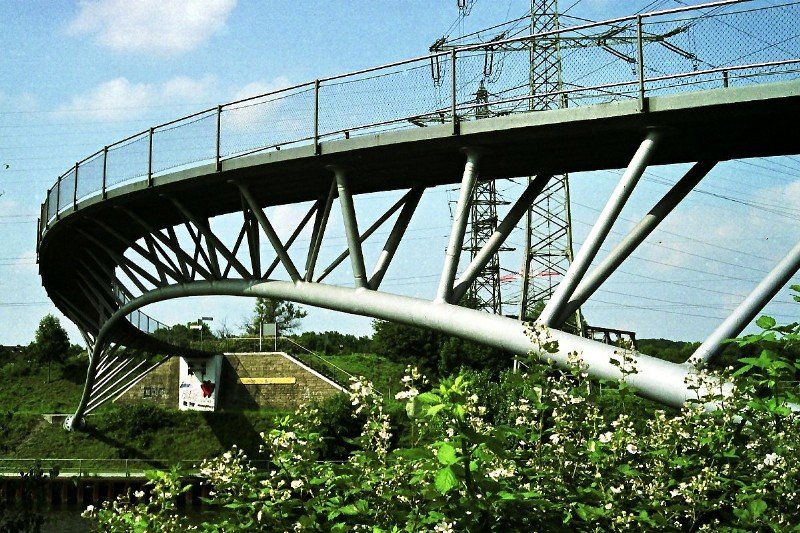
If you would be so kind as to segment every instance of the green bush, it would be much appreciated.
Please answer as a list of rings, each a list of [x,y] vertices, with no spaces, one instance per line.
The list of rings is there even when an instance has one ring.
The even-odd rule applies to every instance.
[[[760,319],[764,332],[739,341],[749,354],[736,374],[699,372],[688,382],[697,397],[678,410],[668,410],[636,398],[626,382],[590,383],[576,354],[568,371],[535,364],[527,375],[491,378],[485,373],[468,373],[449,378],[432,387],[413,369],[403,379],[404,390],[396,395],[402,402],[406,427],[393,424],[384,402],[367,382],[353,382],[349,403],[360,427],[346,463],[320,461],[326,447],[324,432],[352,428],[341,419],[347,407],[342,401],[320,408],[306,407],[277,421],[275,428],[262,435],[271,464],[263,470],[254,469],[239,448],[202,463],[201,478],[215,487],[211,502],[219,511],[215,520],[202,526],[209,531],[516,531],[607,531],[630,530],[665,531],[797,531],[800,505],[800,417],[793,412],[799,398],[791,382],[800,365],[784,355],[800,338],[800,325],[778,326],[771,320]],[[119,524],[148,523],[155,529],[183,531],[194,527],[174,511],[177,476],[163,473],[153,488],[153,499],[135,503],[124,498],[87,513],[105,530],[125,531]],[[625,376],[637,373],[624,351],[617,362]],[[405,433],[399,446],[394,431]]]
[[[152,404],[143,403],[117,405],[110,411],[102,415],[107,429],[129,439],[135,439],[152,433],[166,427],[173,426],[176,422],[175,413]]]

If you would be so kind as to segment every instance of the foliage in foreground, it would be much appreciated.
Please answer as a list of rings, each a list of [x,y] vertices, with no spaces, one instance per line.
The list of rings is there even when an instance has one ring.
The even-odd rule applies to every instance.
[[[201,478],[214,487],[211,502],[218,510],[215,521],[193,526],[175,512],[174,497],[181,490],[178,473],[154,473],[151,499],[126,497],[87,512],[103,530],[216,531],[464,531],[749,530],[798,531],[800,436],[800,420],[788,408],[798,397],[784,383],[793,379],[799,365],[783,358],[780,351],[800,338],[798,324],[782,327],[763,319],[758,322],[768,331],[745,338],[741,344],[765,346],[758,357],[748,357],[735,377],[700,373],[690,383],[698,398],[675,412],[654,407],[646,417],[630,411],[641,405],[626,382],[589,383],[576,354],[569,372],[541,365],[529,375],[504,375],[499,385],[504,395],[490,394],[480,380],[461,375],[431,387],[411,368],[397,397],[404,402],[410,424],[399,445],[382,400],[365,381],[352,382],[350,401],[365,422],[353,453],[345,463],[319,462],[321,419],[316,409],[304,409],[284,418],[264,438],[263,450],[273,465],[262,472],[251,467],[245,454],[237,448],[203,464]],[[618,365],[626,375],[637,372],[624,352],[620,352]],[[725,380],[734,380],[733,391],[720,384]],[[716,402],[718,409],[706,412],[707,402]]]

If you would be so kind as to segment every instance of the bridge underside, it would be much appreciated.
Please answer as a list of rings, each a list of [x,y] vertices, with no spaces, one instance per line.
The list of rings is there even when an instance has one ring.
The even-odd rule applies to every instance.
[[[595,377],[620,378],[614,348],[558,331],[571,311],[585,301],[719,160],[800,153],[795,135],[788,134],[800,120],[800,81],[648,98],[644,104],[631,100],[594,106],[529,113],[323,142],[317,155],[313,145],[269,151],[155,177],[151,183],[132,183],[80,201],[60,214],[43,235],[38,249],[43,283],[56,305],[82,329],[93,348],[87,388],[77,415],[113,394],[110,378],[99,387],[94,380],[98,367],[112,373],[110,346],[122,345],[163,354],[188,353],[151,337],[153,328],[130,323],[131,313],[150,303],[191,295],[270,296],[352,313],[427,327],[508,350],[513,353],[541,352],[546,340],[557,340],[559,352],[544,355],[566,365],[568,352],[578,351]],[[518,321],[461,308],[457,305],[482,265],[502,244],[551,176],[563,173],[618,168],[627,169],[533,333]],[[428,299],[402,297],[381,291],[380,285],[425,189],[452,182],[462,184],[437,292]],[[459,276],[457,271],[471,192],[479,174],[494,179],[535,176],[484,248]],[[690,163],[695,165],[593,271],[588,269],[647,165]],[[800,250],[796,247],[703,347],[696,358],[708,361],[725,337],[738,332],[800,267]],[[643,394],[667,404],[680,405],[692,394],[684,380],[695,367],[669,363],[638,354],[631,355],[640,372],[632,378]],[[316,265],[333,204],[337,199],[348,243],[341,256],[325,269]],[[359,219],[351,199],[361,193],[407,190],[368,230]],[[315,202],[289,241],[282,242],[264,208],[308,201]],[[372,271],[367,271],[361,243],[383,224],[392,228]],[[210,218],[231,213],[242,213],[242,226],[235,241],[226,242],[211,229]],[[342,261],[348,261],[354,277],[352,288],[335,287],[323,281]],[[302,254],[306,264],[296,264],[297,234],[310,227],[312,238]],[[270,264],[260,256],[262,241],[276,253]]]

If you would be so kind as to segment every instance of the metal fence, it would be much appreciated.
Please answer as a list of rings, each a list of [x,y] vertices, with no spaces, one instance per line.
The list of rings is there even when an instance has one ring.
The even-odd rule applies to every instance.
[[[47,192],[39,223],[39,238],[65,209],[77,209],[79,201],[134,181],[152,182],[155,176],[201,164],[215,164],[219,171],[224,160],[287,146],[313,145],[318,152],[320,141],[435,124],[454,124],[480,116],[494,116],[543,108],[538,104],[560,96],[561,106],[579,106],[628,99],[644,100],[647,96],[796,78],[800,63],[800,2],[767,3],[750,0],[730,0],[564,28],[557,31],[464,47],[280,89],[270,93],[221,105],[146,130],[103,148],[67,170]],[[562,79],[547,93],[531,94],[537,54],[559,54],[562,66]]]

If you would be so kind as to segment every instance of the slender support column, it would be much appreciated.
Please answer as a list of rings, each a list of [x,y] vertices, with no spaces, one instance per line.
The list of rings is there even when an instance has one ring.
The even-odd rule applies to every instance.
[[[364,260],[362,251],[354,205],[345,171],[342,167],[331,167],[335,175],[343,221],[348,243],[349,252],[354,279],[356,287],[367,288],[368,284]]]
[[[89,414],[93,411],[107,402],[111,400],[115,400],[124,394],[138,383],[151,372],[160,366],[169,359],[169,356],[165,356],[161,360],[149,367],[135,377],[131,379],[125,384],[114,391],[113,394],[107,395],[100,401],[93,404],[92,406],[88,407],[86,413]]]
[[[104,402],[104,397],[109,396],[107,397],[113,396],[115,388],[137,370],[148,363],[145,359],[132,368],[112,384],[105,387],[104,390],[96,390],[97,394],[91,399],[87,405],[87,412],[89,412]]]
[[[313,214],[319,211],[321,200],[317,200],[297,226],[287,241],[285,245],[287,252],[305,227]],[[264,279],[268,278],[280,262],[280,258],[276,257],[264,273],[261,279]]]
[[[104,342],[101,337],[104,328],[108,326],[109,322],[106,322],[98,335],[97,341],[94,346],[91,353],[87,370],[87,375],[82,394],[81,399],[74,415],[66,418],[64,422],[64,428],[70,431],[81,428],[85,425],[84,415],[88,404],[96,376],[97,366],[106,345],[100,342]]]
[[[77,231],[107,253],[117,264],[122,268],[126,266],[144,278],[154,286],[156,287],[160,286],[159,280],[123,255],[116,252],[87,232],[81,229],[77,229]]]
[[[135,222],[156,238],[175,254],[179,260],[192,266],[193,270],[199,273],[206,279],[212,279],[211,272],[200,265],[196,258],[193,258],[180,247],[177,237],[172,227],[167,228],[171,238],[168,238],[135,213],[127,209],[120,208]],[[186,270],[185,274],[190,280],[194,277]],[[190,232],[194,239],[194,234]]]
[[[212,258],[212,262],[216,262],[216,254],[214,248],[223,256],[244,279],[248,279],[253,277],[247,270],[238,260],[216,236],[211,230],[207,221],[198,220],[195,216],[178,201],[173,198],[169,198],[172,203],[182,212],[184,216],[192,222],[203,235],[209,245],[209,253]]]
[[[548,175],[540,175],[531,181],[496,230],[470,264],[455,283],[452,298],[452,303],[458,303],[486,265],[502,245],[524,215],[529,209],[531,204],[544,188],[552,176]]]
[[[558,319],[553,324],[557,327],[561,325],[584,303],[651,233],[707,174],[716,165],[715,161],[702,161],[697,163],[674,185],[650,211],[616,246],[590,274],[581,281]]]
[[[242,209],[244,221],[244,227],[246,228],[248,244],[248,248],[251,260],[251,265],[254,276],[258,276],[261,271],[260,235],[257,221],[242,197]]]
[[[368,283],[369,288],[373,290],[377,290],[381,283],[392,260],[402,238],[414,213],[423,193],[424,188],[414,188],[406,196],[406,200],[380,255]]]
[[[705,341],[701,344],[687,362],[708,362],[722,351],[722,343],[727,339],[737,337],[742,331],[800,268],[800,242],[798,242],[778,264],[755,288],[733,312],[730,316],[723,321]]]
[[[461,184],[460,193],[452,226],[442,272],[436,296],[434,302],[451,302],[454,282],[468,220],[472,194],[478,175],[478,163],[480,156],[479,152],[470,148],[467,152],[467,158]]]
[[[174,270],[163,264],[158,257],[152,239],[148,238],[150,236],[145,236],[145,240],[148,247],[149,251],[145,249],[135,242],[131,242],[110,226],[99,219],[92,220],[120,242],[136,252],[143,258],[151,263],[156,269],[163,284],[167,284],[166,277],[167,274],[176,281],[182,281],[182,276]]]
[[[316,216],[306,263],[304,281],[310,281],[313,279],[314,271],[330,213],[332,208],[332,204],[337,192],[337,188],[335,179],[333,179],[325,203],[322,209],[318,211]]]
[[[235,257],[247,232],[248,223],[244,222],[232,249],[231,254]],[[222,278],[227,278],[232,266],[229,262],[222,274]],[[253,270],[254,274],[254,278],[258,272],[257,270]]]
[[[405,204],[408,194],[399,200],[371,225],[359,238],[359,243],[363,243],[367,239],[378,229],[399,209]],[[348,248],[339,255],[320,275],[316,280],[318,283],[322,281],[339,265],[350,255],[350,249]]]
[[[587,270],[642,174],[645,170],[661,136],[658,131],[651,131],[639,147],[587,237],[584,243],[539,318],[540,322],[548,326],[552,325],[556,318],[561,315],[564,306],[572,294],[575,288]]]
[[[263,211],[254,198],[247,187],[241,184],[237,184],[243,197],[249,206],[262,228],[284,267],[287,271],[292,281],[298,281],[301,277],[286,249],[269,221]]]

